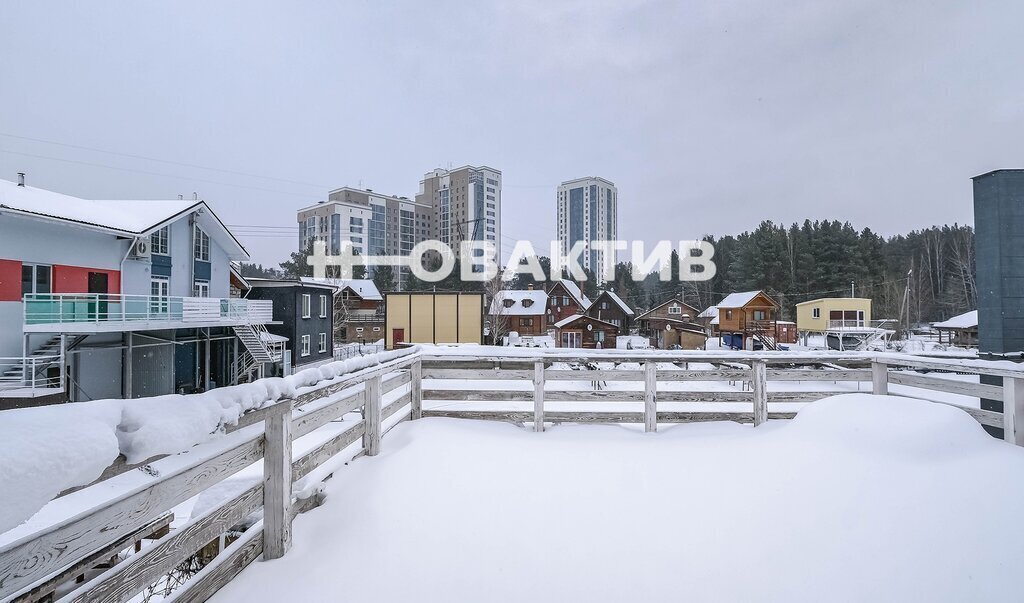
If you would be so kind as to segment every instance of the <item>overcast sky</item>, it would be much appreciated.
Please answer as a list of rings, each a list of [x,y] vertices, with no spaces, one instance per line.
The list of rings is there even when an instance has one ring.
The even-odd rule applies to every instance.
[[[765,2],[519,1],[497,2],[133,2],[3,2],[0,13],[0,179],[24,170],[31,185],[89,198],[172,198],[197,191],[229,225],[294,228],[296,209],[325,198],[328,189],[348,185],[413,197],[424,173],[436,167],[485,164],[503,170],[503,232],[506,254],[517,237],[545,244],[555,235],[555,187],[563,180],[594,174],[614,181],[620,190],[619,237],[653,240],[740,233],[764,220],[841,219],[888,235],[947,222],[972,222],[971,176],[1000,167],[1024,167],[1024,2],[1000,2]],[[297,246],[297,230],[277,229],[241,237],[256,261],[275,265]]]

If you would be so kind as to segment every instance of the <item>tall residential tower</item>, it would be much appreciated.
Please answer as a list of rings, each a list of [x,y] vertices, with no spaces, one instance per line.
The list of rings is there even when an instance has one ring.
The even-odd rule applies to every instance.
[[[618,193],[614,183],[599,177],[586,177],[563,182],[558,188],[557,194],[558,210],[558,235],[563,255],[567,255],[574,244],[580,241],[584,242],[584,249],[580,261],[581,265],[594,273],[598,285],[604,285],[603,266],[615,267],[616,254],[593,248],[592,241],[614,241],[617,237],[617,209]]]
[[[420,184],[420,190],[416,197],[417,205],[432,207],[435,221],[432,229],[433,238],[447,244],[457,253],[461,241],[478,241],[494,243],[496,250],[496,259],[500,264],[501,254],[501,171],[484,166],[478,167],[464,166],[453,170],[436,169],[426,174]]]

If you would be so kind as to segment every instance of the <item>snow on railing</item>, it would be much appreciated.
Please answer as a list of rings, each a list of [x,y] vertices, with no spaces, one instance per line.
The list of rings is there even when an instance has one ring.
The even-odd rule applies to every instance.
[[[20,514],[39,487],[63,489],[69,480],[88,484],[117,451],[130,453],[125,462],[145,459],[144,473],[117,475],[133,467],[124,463],[99,489],[111,497],[98,505],[95,494],[82,492],[83,507],[71,495],[32,520],[37,527],[22,526],[0,535],[0,600],[29,593],[39,597],[59,579],[72,580],[96,564],[95,551],[106,550],[148,526],[176,505],[218,486],[218,498],[178,528],[77,588],[63,601],[128,600],[236,525],[250,526],[175,594],[181,600],[205,600],[260,555],[269,560],[288,552],[293,515],[319,503],[320,482],[357,453],[378,454],[385,423],[432,416],[513,421],[541,431],[554,422],[637,422],[654,432],[661,423],[726,420],[763,424],[768,419],[794,417],[794,408],[772,410],[772,405],[804,403],[845,391],[826,385],[871,383],[872,393],[886,394],[891,386],[947,393],[1004,401],[1005,412],[959,406],[982,424],[1006,428],[1008,441],[1023,444],[1015,417],[1024,416],[1024,369],[1014,363],[923,359],[898,354],[701,352],[539,349],[508,350],[481,346],[405,350],[355,358],[300,372],[287,379],[265,380],[197,395],[48,407],[42,414],[5,415],[0,425],[12,430],[3,466],[25,467],[42,455],[45,465],[60,455],[66,474],[54,485],[49,474],[27,483],[5,483],[11,476],[0,472],[0,493],[16,492]],[[153,443],[193,422],[205,442],[193,448],[195,437]],[[986,375],[1003,380],[1001,385],[946,379],[950,372]],[[262,474],[233,479],[241,485],[226,489],[218,484],[262,460]],[[498,410],[450,407],[457,402],[512,403]],[[104,448],[79,462],[78,437]],[[740,403],[750,410],[706,410],[701,404]],[[226,433],[212,438],[201,409],[218,418],[212,430]],[[187,449],[189,454],[153,459],[146,455]],[[778,389],[777,383],[812,383],[814,388]],[[563,402],[595,404],[596,408],[564,410]],[[292,441],[306,436],[301,454],[292,454]],[[622,403],[638,403],[639,410],[622,409]],[[262,521],[246,520],[262,509]],[[694,403],[690,411],[672,405]],[[532,402],[532,410],[522,410],[522,402]],[[24,436],[46,432],[47,439]],[[707,381],[722,386],[708,390]]]
[[[125,323],[146,322],[168,323],[177,322],[207,323],[226,322],[241,324],[260,324],[272,321],[272,301],[268,300],[112,294],[86,293],[61,293],[57,294],[29,294],[24,296],[24,325]]]

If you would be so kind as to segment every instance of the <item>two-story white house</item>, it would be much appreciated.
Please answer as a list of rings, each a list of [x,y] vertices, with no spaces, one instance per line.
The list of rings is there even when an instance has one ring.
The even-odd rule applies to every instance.
[[[0,179],[0,408],[45,401],[126,398],[194,391],[235,383],[262,370],[263,364],[280,360],[263,326],[272,320],[271,302],[230,298],[231,261],[249,259],[247,252],[205,202],[198,200],[86,200]]]

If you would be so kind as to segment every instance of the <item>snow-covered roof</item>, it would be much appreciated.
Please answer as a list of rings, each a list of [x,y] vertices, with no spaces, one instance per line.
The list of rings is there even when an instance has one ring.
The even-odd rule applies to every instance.
[[[573,281],[566,279],[560,279],[559,281],[566,289],[569,293],[575,297],[577,302],[581,305],[584,310],[588,309],[592,302],[586,295],[584,295],[579,286]]]
[[[556,328],[561,328],[583,317],[583,315],[579,314],[574,314],[559,321],[552,325]]]
[[[612,291],[608,290],[603,292],[608,295],[610,299],[614,302],[627,314],[631,316],[634,315],[633,310],[618,296]]]
[[[542,315],[546,312],[547,294],[544,290],[501,290],[495,295],[490,308],[490,315],[515,316]],[[509,306],[505,307],[505,299],[514,302]],[[528,300],[532,301],[529,305],[523,303]]]
[[[694,308],[677,297],[672,297],[654,306],[645,312],[636,317],[638,321],[641,320],[648,316],[657,310],[663,307],[673,303],[686,308],[695,309]],[[680,315],[691,318],[695,318],[688,312],[684,312]]]
[[[48,220],[77,224],[92,229],[124,235],[142,236],[147,235],[189,213],[196,211],[200,213],[199,226],[212,237],[216,237],[231,259],[249,259],[248,253],[203,200],[89,200],[29,186],[21,186],[6,180],[0,180],[0,210]]]
[[[932,326],[936,328],[959,329],[973,328],[978,326],[978,312],[975,310],[951,318],[945,321],[932,323]]]
[[[260,333],[260,338],[263,342],[268,343],[284,343],[290,340],[286,337],[264,331]]]
[[[315,281],[315,280],[306,281],[306,279],[276,278],[248,277],[248,281],[251,287],[256,288],[277,288],[303,286],[323,289],[334,290],[334,286],[330,284]]]
[[[306,283],[329,285],[334,287],[338,290],[349,288],[364,300],[375,301],[383,301],[382,296],[373,280],[367,279],[339,279],[329,278],[319,279],[312,277],[302,277],[302,281]]]
[[[718,325],[720,324],[719,319],[719,315],[716,313],[712,319],[709,323],[711,325]]]
[[[757,291],[750,291],[746,292],[732,293],[725,297],[717,306],[719,308],[741,308],[745,306],[758,295],[764,293],[758,289]]]
[[[711,306],[706,309],[699,314],[698,313],[698,318],[717,318],[719,314],[719,308],[716,306]],[[712,323],[717,325],[717,322]]]

